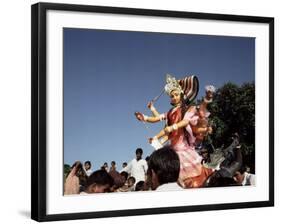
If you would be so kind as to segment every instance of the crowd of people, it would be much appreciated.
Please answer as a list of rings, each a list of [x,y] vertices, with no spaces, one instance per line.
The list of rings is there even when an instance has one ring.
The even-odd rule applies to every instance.
[[[212,134],[213,130],[208,118],[210,114],[206,107],[212,102],[215,90],[213,86],[205,86],[206,94],[202,101],[199,105],[192,104],[197,95],[199,87],[199,82],[196,76],[191,76],[177,81],[174,77],[167,75],[164,91],[169,95],[172,108],[166,113],[160,114],[154,106],[153,101],[149,102],[147,106],[151,111],[152,115],[148,116],[139,112],[135,113],[136,118],[142,122],[154,123],[164,121],[166,126],[156,135],[148,139],[149,143],[155,148],[155,151],[145,159],[142,158],[143,152],[142,148],[137,148],[135,158],[128,163],[122,163],[122,170],[116,171],[116,164],[113,160],[109,169],[108,164],[104,163],[101,168],[93,172],[90,161],[86,161],[84,165],[80,162],[75,162],[65,181],[65,194],[84,194],[108,192],[148,191],[149,190],[164,191],[169,190],[181,190],[189,188],[208,187],[247,185],[255,185],[255,175],[249,173],[243,161],[239,139],[239,135],[235,132],[232,137],[232,143],[227,147],[214,150],[209,150],[210,147],[206,144],[205,140],[208,135]]]
[[[91,162],[87,161],[83,164],[80,162],[75,162],[65,181],[64,192],[65,195],[78,194],[89,194],[94,193],[117,192],[148,191],[154,190],[159,191],[183,190],[187,187],[182,186],[179,180],[181,165],[180,158],[174,149],[170,146],[165,146],[160,149],[154,151],[150,156],[145,159],[142,158],[143,152],[141,148],[137,148],[135,158],[129,163],[124,162],[120,171],[116,171],[116,163],[112,160],[110,168],[106,162],[96,171],[92,170]],[[238,186],[251,185],[255,185],[255,175],[250,173],[245,166],[241,165],[241,152],[239,146],[234,142],[231,149],[226,149],[222,150],[224,157],[220,157],[217,161],[205,160],[206,150],[202,150],[202,157],[201,164],[205,167],[209,168],[212,163],[220,161],[219,167],[212,167],[213,172],[209,176],[205,178],[204,182],[200,187]]]

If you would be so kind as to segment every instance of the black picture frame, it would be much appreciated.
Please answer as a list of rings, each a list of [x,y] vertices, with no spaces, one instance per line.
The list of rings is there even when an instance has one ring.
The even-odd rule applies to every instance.
[[[31,218],[37,221],[44,221],[67,220],[108,217],[156,214],[186,212],[229,209],[248,208],[274,206],[274,18],[219,14],[156,10],[144,9],[110,7],[81,5],[47,3],[37,3],[32,6],[31,22],[32,28],[32,43],[31,56],[32,62],[31,69],[32,77],[31,90],[32,100],[31,117],[32,136],[31,175],[32,179],[31,186]],[[235,22],[260,23],[269,25],[269,57],[268,61],[269,65],[269,119],[268,123],[269,127],[269,144],[268,148],[269,152],[269,200],[252,202],[199,205],[193,206],[184,206],[157,208],[107,211],[79,213],[55,214],[47,214],[46,209],[46,195],[47,191],[46,186],[46,147],[47,143],[46,132],[47,127],[46,80],[47,61],[46,50],[46,41],[47,37],[46,28],[47,18],[46,14],[48,10],[65,11],[71,11],[89,13],[94,12],[129,15],[151,16],[155,17],[184,18],[198,19]]]

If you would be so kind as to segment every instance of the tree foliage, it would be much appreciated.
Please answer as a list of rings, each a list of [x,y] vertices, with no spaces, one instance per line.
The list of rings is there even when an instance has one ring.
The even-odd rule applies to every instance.
[[[71,170],[71,166],[68,164],[64,164],[64,182],[66,178],[67,177]]]
[[[253,170],[254,168],[255,142],[255,87],[254,83],[246,83],[240,86],[229,82],[225,84],[217,90],[213,103],[209,104],[209,108],[208,108],[211,113],[210,119],[213,124],[214,131],[210,138],[212,143],[215,147],[219,147],[224,144],[224,145],[229,144],[231,137],[235,132],[239,134],[242,148],[242,152],[244,156],[244,163],[248,164]]]

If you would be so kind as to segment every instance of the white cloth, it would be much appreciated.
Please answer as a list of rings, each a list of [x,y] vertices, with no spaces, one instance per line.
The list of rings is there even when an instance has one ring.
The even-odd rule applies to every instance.
[[[248,185],[255,186],[255,176],[256,175],[252,174],[245,172],[244,174],[244,178],[242,182],[242,184],[243,186]]]
[[[159,187],[155,190],[158,191],[178,191],[185,190],[176,183],[178,182],[172,182],[174,183],[169,183],[158,186]]]
[[[148,167],[146,160],[142,159],[139,160],[133,159],[126,167],[121,170],[121,172],[124,171],[128,173],[136,179],[136,180],[135,184],[139,182],[140,181],[145,181],[145,177]]]
[[[153,139],[151,143],[151,146],[156,150],[157,150],[163,147],[163,146],[158,139]]]
[[[93,172],[91,169],[86,170],[88,171],[85,170],[87,176],[89,177]]]

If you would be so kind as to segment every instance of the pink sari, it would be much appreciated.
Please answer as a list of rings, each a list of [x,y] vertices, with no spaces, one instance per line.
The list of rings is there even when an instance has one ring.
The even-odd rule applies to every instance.
[[[185,128],[181,128],[177,130],[170,133],[169,138],[171,145],[177,153],[179,157],[180,161],[180,168],[179,181],[182,186],[187,187],[199,187],[205,179],[205,175],[201,177],[202,174],[205,173],[205,170],[201,163],[202,158],[195,150],[194,144],[196,139],[192,132],[191,125],[196,125],[199,117],[196,115],[196,111],[195,107],[190,107],[188,111],[185,114],[182,119],[181,108],[179,107],[175,107],[166,114],[167,122],[169,126],[179,122],[186,119],[189,123]],[[201,180],[199,182],[193,183],[192,178],[196,178]]]

